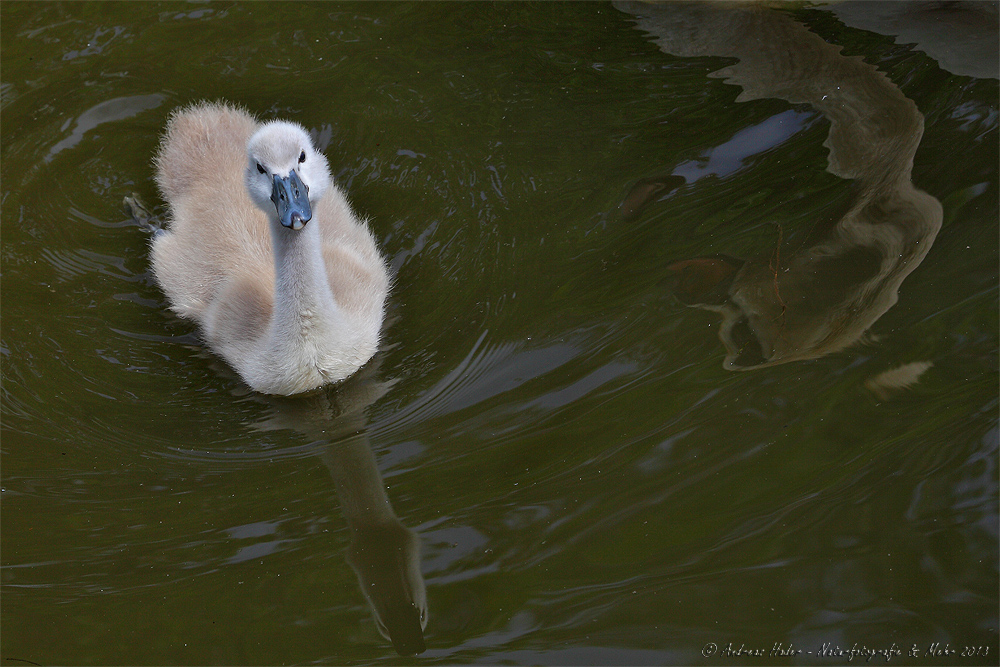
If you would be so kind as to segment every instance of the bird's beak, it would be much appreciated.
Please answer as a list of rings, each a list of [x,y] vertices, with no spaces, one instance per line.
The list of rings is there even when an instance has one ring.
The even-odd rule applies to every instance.
[[[293,168],[287,177],[283,178],[277,175],[273,176],[273,188],[271,196],[271,200],[275,205],[279,220],[282,225],[293,230],[301,230],[311,219],[312,213],[307,190]]]

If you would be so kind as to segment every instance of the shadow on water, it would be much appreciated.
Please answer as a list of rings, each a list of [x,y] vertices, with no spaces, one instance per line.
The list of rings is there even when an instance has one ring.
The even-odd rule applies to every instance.
[[[846,213],[835,212],[832,224],[818,224],[800,248],[784,250],[780,228],[776,248],[766,256],[743,259],[724,255],[686,259],[670,265],[668,282],[677,298],[686,304],[718,312],[724,317],[719,336],[728,351],[723,366],[729,370],[750,370],[798,360],[812,359],[844,349],[857,341],[897,301],[900,284],[926,257],[942,224],[942,208],[937,199],[915,188],[910,180],[914,156],[923,134],[923,118],[916,106],[882,73],[858,57],[843,56],[839,46],[831,44],[782,13],[768,9],[700,4],[659,6],[620,2],[616,7],[637,17],[637,27],[653,36],[658,47],[666,53],[682,57],[717,56],[738,58],[740,62],[711,74],[743,89],[737,101],[777,98],[795,104],[808,104],[829,119],[828,172],[854,182],[854,195]],[[647,201],[705,174],[683,164],[670,175],[635,185],[622,207],[633,218]],[[778,127],[765,133],[769,136],[788,134]],[[783,124],[795,130],[794,117]]]

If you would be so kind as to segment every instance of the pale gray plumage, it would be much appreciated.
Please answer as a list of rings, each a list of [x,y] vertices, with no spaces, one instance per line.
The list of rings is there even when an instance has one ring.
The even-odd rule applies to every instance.
[[[378,345],[389,281],[386,265],[366,224],[355,216],[343,194],[332,182],[327,162],[301,126],[281,120],[260,124],[246,111],[227,104],[203,102],[178,110],[171,116],[156,160],[157,181],[171,211],[168,229],[152,239],[152,270],[178,315],[198,321],[209,347],[226,359],[252,388],[263,393],[288,395],[307,391],[349,377],[373,356]],[[302,195],[297,209],[280,208],[278,182]]]

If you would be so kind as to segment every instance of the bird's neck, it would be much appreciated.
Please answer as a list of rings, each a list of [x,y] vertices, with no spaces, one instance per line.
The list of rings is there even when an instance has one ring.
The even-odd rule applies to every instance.
[[[271,229],[276,275],[274,308],[272,323],[273,333],[288,336],[298,336],[312,326],[333,326],[328,318],[339,310],[330,288],[322,251],[322,245],[319,227],[315,221],[296,231],[282,227],[278,222],[272,221]]]

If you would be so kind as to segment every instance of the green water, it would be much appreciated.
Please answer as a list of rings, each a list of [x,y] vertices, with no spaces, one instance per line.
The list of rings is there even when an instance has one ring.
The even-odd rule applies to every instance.
[[[997,664],[998,81],[952,72],[919,48],[843,22],[828,8],[785,7],[784,12],[598,4],[4,3],[0,8],[2,283],[2,664],[345,664],[384,662],[543,664],[848,664],[847,656],[818,656],[823,648],[903,649],[891,664]],[[381,353],[361,377],[318,396],[279,402],[254,394],[201,345],[194,325],[172,316],[148,268],[146,232],[121,210],[121,198],[136,191],[166,221],[149,163],[170,110],[197,99],[227,99],[265,117],[287,117],[309,128],[339,183],[379,240],[395,275]],[[360,542],[345,510],[383,484],[399,523],[417,535],[428,610],[424,654],[403,660],[381,635],[347,556]],[[792,657],[739,658],[722,654],[728,644],[768,652],[778,643],[804,652]],[[965,20],[953,7],[933,16],[937,31]],[[934,641],[960,652],[944,658],[926,655]]]

